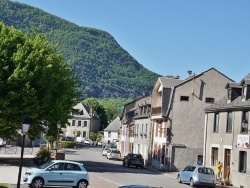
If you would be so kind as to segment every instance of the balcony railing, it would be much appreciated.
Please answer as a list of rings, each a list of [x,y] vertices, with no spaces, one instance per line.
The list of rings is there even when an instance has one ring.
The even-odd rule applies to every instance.
[[[162,107],[154,107],[156,108],[152,108],[152,115],[158,115],[162,114]]]

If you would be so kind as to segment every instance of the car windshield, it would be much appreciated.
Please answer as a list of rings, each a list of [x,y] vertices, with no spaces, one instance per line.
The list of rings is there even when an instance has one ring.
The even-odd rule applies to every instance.
[[[55,163],[51,161],[48,162],[38,167],[40,169],[44,169],[53,164]]]
[[[198,168],[198,172],[203,174],[207,174],[214,175],[214,171],[212,169],[208,168]]]

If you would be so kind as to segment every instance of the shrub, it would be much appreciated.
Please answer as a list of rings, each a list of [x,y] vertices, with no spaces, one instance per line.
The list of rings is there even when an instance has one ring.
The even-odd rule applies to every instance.
[[[36,165],[40,165],[44,164],[50,160],[51,159],[51,155],[50,151],[46,150],[48,149],[43,147],[39,149],[37,153],[35,159],[34,157],[34,161]]]
[[[74,148],[76,145],[76,143],[71,141],[60,141],[62,148]]]

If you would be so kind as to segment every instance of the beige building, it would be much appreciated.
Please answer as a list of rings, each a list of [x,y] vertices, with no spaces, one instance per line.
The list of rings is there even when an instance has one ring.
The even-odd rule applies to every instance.
[[[188,73],[188,78],[184,80],[178,80],[178,77],[167,78],[167,81],[157,82],[152,94],[152,116],[151,116],[153,128],[152,152],[153,160],[152,165],[158,168],[165,169],[171,171],[177,171],[184,168],[188,164],[193,163],[197,163],[198,159],[202,161],[203,156],[204,124],[204,109],[218,100],[222,98],[225,94],[225,85],[232,80],[214,68],[212,68],[198,74],[192,74],[191,70]]]
[[[223,171],[222,169],[223,178],[229,178],[234,186],[242,188],[248,188],[250,184],[250,162],[249,158],[250,154],[249,147],[249,121],[250,99],[250,73],[240,83],[230,82],[226,84],[225,91],[226,95],[214,104],[205,109],[205,121],[204,154],[204,163],[206,166],[210,166],[214,168],[219,161],[223,163]]]
[[[98,132],[99,130],[100,123],[100,119],[97,114],[87,107],[82,104],[83,103],[78,103],[77,105],[72,108],[76,109],[71,113],[72,118],[71,118],[68,120],[69,124],[65,129],[63,129],[64,136],[73,138],[74,140],[76,137],[80,137],[84,139],[82,140],[90,138],[90,132]]]

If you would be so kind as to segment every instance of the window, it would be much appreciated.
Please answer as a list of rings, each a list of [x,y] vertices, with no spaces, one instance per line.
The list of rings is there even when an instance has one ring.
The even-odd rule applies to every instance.
[[[244,86],[243,89],[243,99],[246,99],[247,91],[247,86]]]
[[[214,147],[212,147],[211,163],[211,166],[215,166],[217,164],[218,160],[218,148]]]
[[[75,126],[75,120],[72,120],[72,126]]]
[[[218,132],[219,128],[219,113],[215,113],[214,118],[214,123],[213,132]]]
[[[241,129],[241,133],[248,133],[248,111],[243,111],[242,114]]]
[[[142,124],[142,130],[141,132],[143,135],[144,131],[144,124]]]
[[[111,132],[108,132],[108,138],[112,137],[111,136]]]
[[[230,87],[228,90],[228,100],[231,101],[231,99],[232,89]]]
[[[83,121],[83,126],[86,127],[87,127],[87,121]]]
[[[239,172],[244,173],[246,173],[247,165],[247,152],[245,151],[240,151],[239,154]]]
[[[81,126],[81,121],[78,121],[78,126]]]
[[[227,115],[227,123],[226,132],[228,133],[232,133],[232,112],[228,112]]]
[[[214,103],[214,98],[206,98],[205,101],[207,103]]]
[[[189,101],[189,97],[187,96],[181,96],[180,99],[180,101]]]
[[[85,139],[86,135],[86,131],[83,131],[83,136]]]

